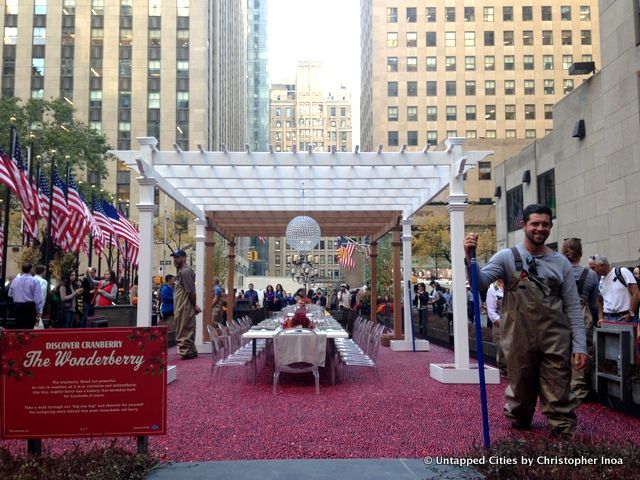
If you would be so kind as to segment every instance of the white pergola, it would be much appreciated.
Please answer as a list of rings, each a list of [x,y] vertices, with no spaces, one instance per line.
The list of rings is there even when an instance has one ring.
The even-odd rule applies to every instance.
[[[454,302],[455,368],[443,368],[441,381],[460,382],[477,381],[477,371],[469,368],[463,241],[466,200],[462,175],[493,151],[463,151],[464,138],[449,138],[444,151],[407,152],[405,146],[399,152],[383,152],[381,147],[375,152],[330,152],[251,152],[247,145],[244,152],[206,151],[200,145],[198,151],[183,151],[178,147],[170,151],[157,151],[157,139],[142,136],[138,141],[141,147],[139,151],[110,151],[138,174],[137,180],[140,186],[140,252],[153,252],[153,219],[157,208],[154,202],[154,187],[158,188],[192,213],[196,219],[196,280],[198,304],[209,298],[205,283],[205,244],[209,232],[216,231],[230,243],[229,275],[233,275],[235,238],[249,236],[284,236],[287,222],[303,212],[318,221],[323,236],[370,236],[373,244],[392,229],[395,233],[394,262],[396,312],[400,307],[399,252],[401,239],[404,271],[402,289],[405,306],[409,304],[409,283],[411,272],[411,228],[414,215],[440,192],[449,186],[448,208],[450,213]],[[151,298],[152,255],[141,254],[139,269],[139,298]],[[151,301],[138,301],[137,326],[148,326],[151,322]],[[392,341],[394,350],[413,350],[413,342],[408,339]],[[203,314],[197,316],[196,345],[203,345]],[[411,332],[411,309],[404,309],[404,332]],[[418,350],[428,350],[428,341],[416,341]],[[441,376],[432,364],[432,376]],[[401,325],[395,325],[397,333]]]

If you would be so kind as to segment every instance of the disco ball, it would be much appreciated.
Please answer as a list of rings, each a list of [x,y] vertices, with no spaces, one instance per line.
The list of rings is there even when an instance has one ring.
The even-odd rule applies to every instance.
[[[286,230],[286,241],[293,250],[300,252],[309,252],[315,248],[320,242],[321,232],[319,224],[312,218],[308,216],[302,215],[294,218],[288,223]]]

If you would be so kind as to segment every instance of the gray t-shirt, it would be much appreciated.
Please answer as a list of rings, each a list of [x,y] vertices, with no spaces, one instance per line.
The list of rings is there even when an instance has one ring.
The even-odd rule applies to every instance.
[[[572,337],[572,352],[577,353],[587,353],[586,335],[582,313],[574,275],[569,261],[561,253],[553,252],[549,254],[535,256],[539,276],[548,279],[555,278],[562,287],[563,310],[569,319]],[[515,261],[511,249],[503,249],[495,254],[481,270],[479,276],[480,289],[485,289],[498,278],[503,278],[506,286],[510,284],[512,273],[516,270]],[[531,255],[520,242],[517,246],[523,261],[523,270],[527,270],[526,259]]]
[[[594,322],[597,322],[598,318],[598,310],[597,303],[599,279],[596,273],[588,268],[587,269],[588,273],[583,285],[583,289],[580,295],[583,301],[589,306]],[[577,265],[572,265],[572,268],[576,282],[577,282],[582,274],[584,267]]]

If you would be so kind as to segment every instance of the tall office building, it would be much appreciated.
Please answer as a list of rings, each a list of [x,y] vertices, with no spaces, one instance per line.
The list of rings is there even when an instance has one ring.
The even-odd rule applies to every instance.
[[[405,144],[412,150],[422,149],[427,144],[435,145],[452,136],[493,139],[532,139],[542,137],[552,129],[553,105],[576,86],[576,77],[569,76],[568,67],[575,62],[590,61],[600,62],[597,2],[590,0],[565,0],[561,2],[520,0],[514,2],[481,0],[471,3],[461,0],[417,2],[413,0],[362,0],[362,51],[361,144],[363,150],[374,150],[380,143],[386,149],[396,149]]]
[[[267,28],[268,0],[247,0],[247,112],[248,142],[252,151],[267,151],[269,132],[269,78],[267,66]]]
[[[63,98],[75,108],[77,118],[105,134],[112,148],[123,150],[139,148],[135,137],[152,136],[159,140],[158,149],[196,149],[198,144],[207,149],[218,149],[223,142],[229,150],[242,150],[246,141],[246,89],[237,87],[246,83],[246,4],[235,0],[3,0],[0,21],[3,41],[0,47],[1,69],[0,94],[4,96],[37,99]],[[137,184],[122,163],[110,162],[108,180],[100,180],[87,171],[87,180],[114,194],[119,207],[128,213],[130,202],[137,203]],[[138,210],[131,208],[131,215],[135,220]],[[167,203],[158,195],[159,206]]]

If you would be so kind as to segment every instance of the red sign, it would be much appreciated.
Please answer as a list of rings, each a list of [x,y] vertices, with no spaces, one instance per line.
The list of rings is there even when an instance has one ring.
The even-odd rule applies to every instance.
[[[106,436],[127,435],[138,436],[166,434],[166,398],[167,336],[166,327],[145,328],[111,328],[20,330],[4,331],[0,333],[0,352],[1,436],[8,439],[58,437]]]

